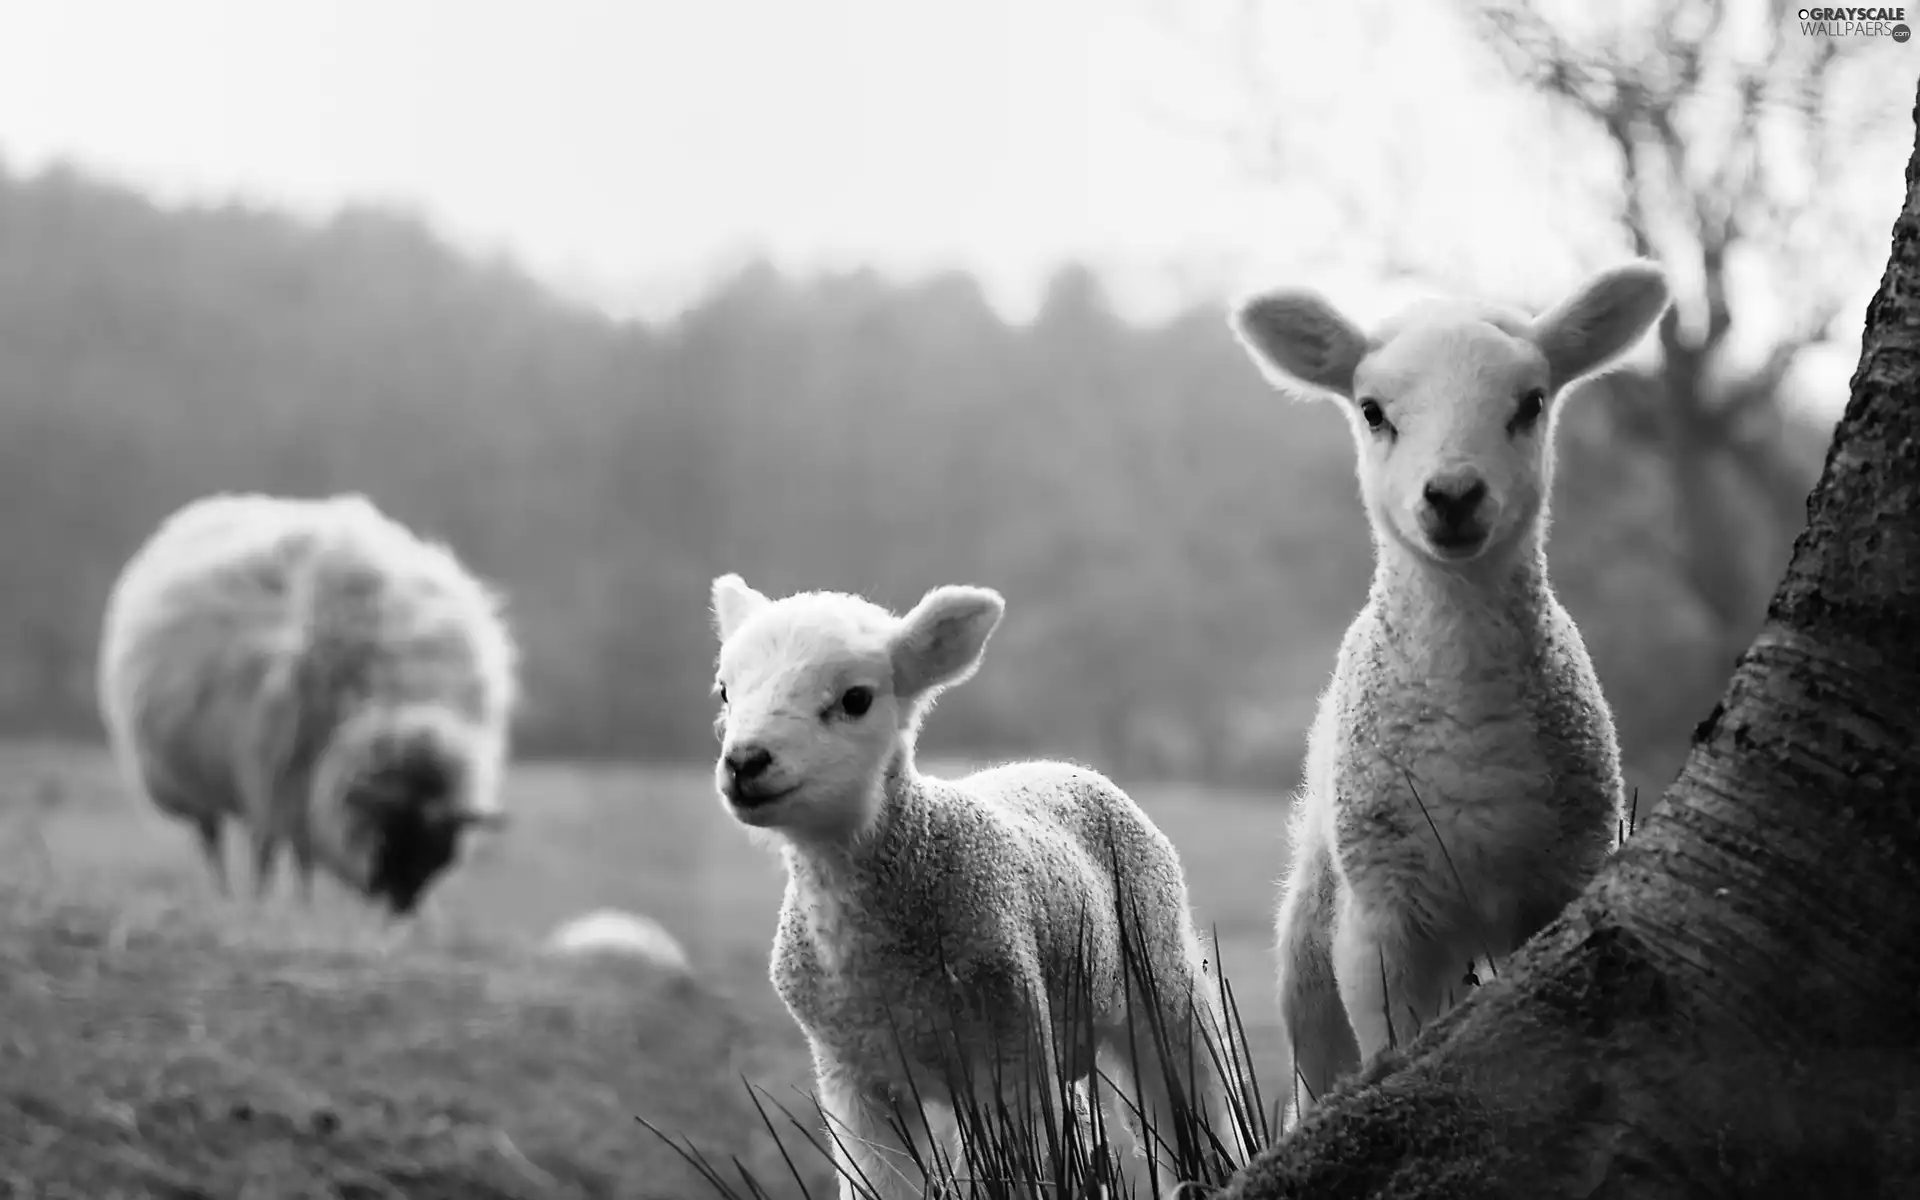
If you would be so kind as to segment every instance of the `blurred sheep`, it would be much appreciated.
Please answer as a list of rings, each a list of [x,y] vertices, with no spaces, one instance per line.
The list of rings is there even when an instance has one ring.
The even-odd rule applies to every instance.
[[[316,500],[223,493],[193,501],[169,517],[124,567],[107,603],[98,670],[98,699],[112,749],[126,779],[164,813],[194,826],[218,891],[231,894],[221,848],[225,821],[235,817],[251,833],[256,898],[269,891],[282,843],[291,846],[303,899],[310,900],[314,865],[397,916],[412,913],[429,885],[455,860],[464,829],[502,824],[500,788],[517,688],[517,651],[494,594],[465,570],[448,547],[422,540],[357,493]]]

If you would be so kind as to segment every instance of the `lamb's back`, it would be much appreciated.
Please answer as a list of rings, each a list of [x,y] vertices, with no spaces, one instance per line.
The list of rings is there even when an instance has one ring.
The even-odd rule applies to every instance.
[[[840,1060],[883,1072],[899,1059],[896,1032],[917,1062],[937,1061],[954,1018],[984,1020],[991,1034],[969,1036],[970,1045],[994,1039],[1015,1051],[1030,1034],[1028,995],[1051,997],[1056,1025],[1068,1020],[1067,989],[1091,988],[1096,1012],[1109,1018],[1121,995],[1114,878],[1106,831],[1112,832],[1130,886],[1179,874],[1172,849],[1116,786],[1094,771],[1065,763],[1021,763],[995,767],[953,782],[922,778],[911,829],[897,832],[897,852],[859,877],[825,883],[801,857],[793,857],[771,964],[774,986],[799,1023]]]
[[[1121,989],[1121,921],[1145,954],[1185,956],[1193,936],[1190,899],[1177,849],[1137,803],[1102,773],[1070,762],[1029,762],[990,769],[963,780],[965,786],[1017,822],[1046,872],[1032,892],[1035,909],[1063,915],[1085,913],[1084,935],[1070,919],[1056,919],[1042,929],[1049,976],[1061,980],[1092,965],[1099,988]]]
[[[1039,899],[1057,899],[1062,892],[1083,896],[1090,890],[1110,895],[1115,854],[1123,865],[1158,850],[1131,799],[1101,773],[1076,764],[1053,761],[1034,761],[999,765],[971,774],[953,785],[976,801],[1011,837],[1031,852],[1028,856],[1039,870],[1034,882],[1042,889]]]

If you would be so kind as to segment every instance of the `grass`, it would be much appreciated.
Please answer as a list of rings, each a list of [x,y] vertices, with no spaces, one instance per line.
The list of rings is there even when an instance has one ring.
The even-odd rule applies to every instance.
[[[767,982],[767,958],[783,879],[776,861],[752,845],[718,806],[705,767],[657,770],[536,764],[516,768],[509,788],[515,828],[473,856],[430,899],[434,929],[427,942],[383,954],[368,915],[322,886],[312,913],[277,895],[262,908],[214,900],[189,834],[124,796],[100,747],[46,744],[0,745],[0,1197],[676,1197],[716,1194],[682,1150],[721,1166],[742,1196],[833,1196],[834,1170],[782,1108],[823,1143],[804,1042]],[[1260,1064],[1278,1055],[1268,963],[1274,886],[1284,860],[1284,800],[1184,788],[1140,788],[1135,795],[1181,850],[1203,927],[1215,927],[1246,1023],[1243,1052]],[[692,979],[630,965],[562,964],[533,953],[536,941],[563,918],[607,905],[655,917],[686,945]]]
[[[904,1106],[897,1101],[891,1124],[907,1155],[902,1174],[926,1180],[932,1195],[970,1200],[1048,1200],[1053,1197],[1135,1197],[1144,1172],[1135,1156],[1113,1154],[1105,1118],[1110,1110],[1124,1120],[1141,1120],[1150,1158],[1161,1158],[1178,1184],[1160,1200],[1191,1200],[1215,1194],[1245,1162],[1243,1147],[1267,1147],[1281,1128],[1282,1107],[1302,1097],[1287,1092],[1305,1081],[1280,1079],[1269,1111],[1233,984],[1216,936],[1212,953],[1216,969],[1211,997],[1224,1020],[1203,1032],[1202,1060],[1181,1067],[1169,1053],[1170,1033],[1158,1021],[1128,1053],[1129,1064],[1148,1063],[1168,1079],[1176,1097],[1168,1126],[1146,1121],[1139,1076],[1130,1068],[1132,1092],[1097,1069],[1082,1091],[1073,1084],[1060,1047],[1043,1077],[1022,1079],[1014,1111],[1003,1079],[980,1080],[970,1047],[980,1045],[981,1027],[965,1028],[978,1014],[955,1009],[947,1014],[949,1051],[939,1079],[955,1107],[952,1124],[925,1153],[905,1131],[942,1115],[916,1090]],[[840,1157],[838,1172],[854,1196],[871,1200],[897,1195],[845,1156],[846,1137],[856,1136],[816,1101],[799,1115],[783,1105],[759,1106],[764,1123],[778,1137],[782,1121],[813,1152]],[[1123,903],[1116,912],[1129,1006],[1163,1014],[1165,993],[1148,957],[1141,954],[1140,914]],[[738,1165],[739,1186],[702,1153],[647,1122],[648,1129],[681,1152],[722,1200],[755,1200],[768,1194],[762,1180]],[[1064,1043],[1077,1044],[1091,1027],[1093,996],[1084,974],[1067,983]],[[1410,772],[1405,774],[1409,792],[1434,839],[1463,903],[1473,908],[1474,900]],[[1226,1082],[1228,1111],[1215,1119],[1194,1106],[1196,1067]],[[1409,1003],[1407,1037],[1397,1034],[1384,955],[1379,965],[1388,1048],[1419,1036],[1421,1016]],[[1639,790],[1634,786],[1616,838],[1622,843],[1636,831]],[[1467,979],[1477,986],[1479,966],[1497,976],[1492,950],[1483,944],[1478,959],[1467,966]],[[1026,1048],[1033,1059],[1046,1061],[1037,1040]],[[913,1076],[902,1047],[902,1079]],[[1460,998],[1449,993],[1444,1004],[1451,1008]],[[1117,857],[1112,870],[1124,878]]]
[[[957,995],[946,1017],[947,1054],[939,1077],[954,1105],[951,1124],[939,1124],[940,1112],[918,1091],[896,1105],[889,1122],[907,1152],[902,1174],[927,1180],[932,1194],[966,1200],[1050,1200],[1054,1197],[1135,1197],[1152,1170],[1124,1139],[1117,1154],[1109,1137],[1109,1119],[1138,1122],[1149,1159],[1168,1167],[1181,1197],[1209,1196],[1245,1162],[1240,1147],[1268,1145],[1279,1125],[1279,1096],[1268,1118],[1230,981],[1223,969],[1202,982],[1225,1021],[1203,1024],[1199,1047],[1187,1047],[1161,1019],[1173,1006],[1150,957],[1142,952],[1141,911],[1122,902],[1115,912],[1128,1008],[1156,1015],[1129,1038],[1127,1077],[1117,1081],[1097,1067],[1084,1084],[1076,1084],[1066,1065],[1069,1046],[1091,1041],[1094,994],[1084,970],[1090,958],[1080,955],[1081,971],[1053,1001],[1061,1042],[1049,1050],[1030,1029],[1025,1056],[1044,1065],[1043,1075],[1027,1074],[1013,1090],[997,1066],[983,1079],[975,1051],[993,1022]],[[779,1115],[808,1148],[822,1154],[843,1152],[856,1134],[815,1101],[802,1116],[776,1104]],[[751,1200],[767,1194],[763,1181],[741,1168],[739,1187],[691,1144],[678,1148],[723,1200]],[[855,1195],[870,1200],[900,1194],[880,1186],[870,1170],[844,1160],[838,1170]],[[1158,1121],[1146,1111],[1140,1062],[1169,1086],[1173,1108]],[[1196,1104],[1202,1071],[1226,1083],[1227,1112],[1211,1116]],[[937,1140],[923,1151],[905,1130],[932,1123]],[[772,1111],[761,1107],[769,1132],[780,1133]],[[675,1139],[649,1122],[646,1126],[670,1146]],[[997,1064],[1005,1047],[990,1047],[986,1061]],[[1092,914],[1081,912],[1083,940]]]

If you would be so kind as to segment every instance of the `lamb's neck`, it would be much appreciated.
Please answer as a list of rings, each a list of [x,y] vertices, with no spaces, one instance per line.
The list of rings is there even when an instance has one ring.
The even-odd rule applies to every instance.
[[[789,839],[784,853],[793,881],[806,887],[838,891],[866,886],[903,870],[912,870],[917,859],[935,842],[927,835],[937,814],[925,781],[914,768],[910,754],[900,754],[890,761],[878,784],[879,794],[872,820],[864,829],[834,836]]]
[[[1523,649],[1536,636],[1551,596],[1544,548],[1532,540],[1495,560],[1454,565],[1438,564],[1384,538],[1378,550],[1370,598],[1388,645],[1410,660],[1440,659],[1471,648],[1476,655]]]

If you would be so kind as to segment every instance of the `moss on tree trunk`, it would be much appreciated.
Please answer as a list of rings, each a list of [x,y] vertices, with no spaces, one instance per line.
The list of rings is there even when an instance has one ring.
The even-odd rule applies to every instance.
[[[1246,1167],[1223,1195],[1231,1200],[1451,1197],[1920,1196],[1920,177],[1918,136],[1884,280],[1868,311],[1861,361],[1803,531],[1760,633],[1710,716],[1698,726],[1684,772],[1581,898],[1516,956],[1504,973],[1418,1037],[1338,1088],[1304,1123]]]

